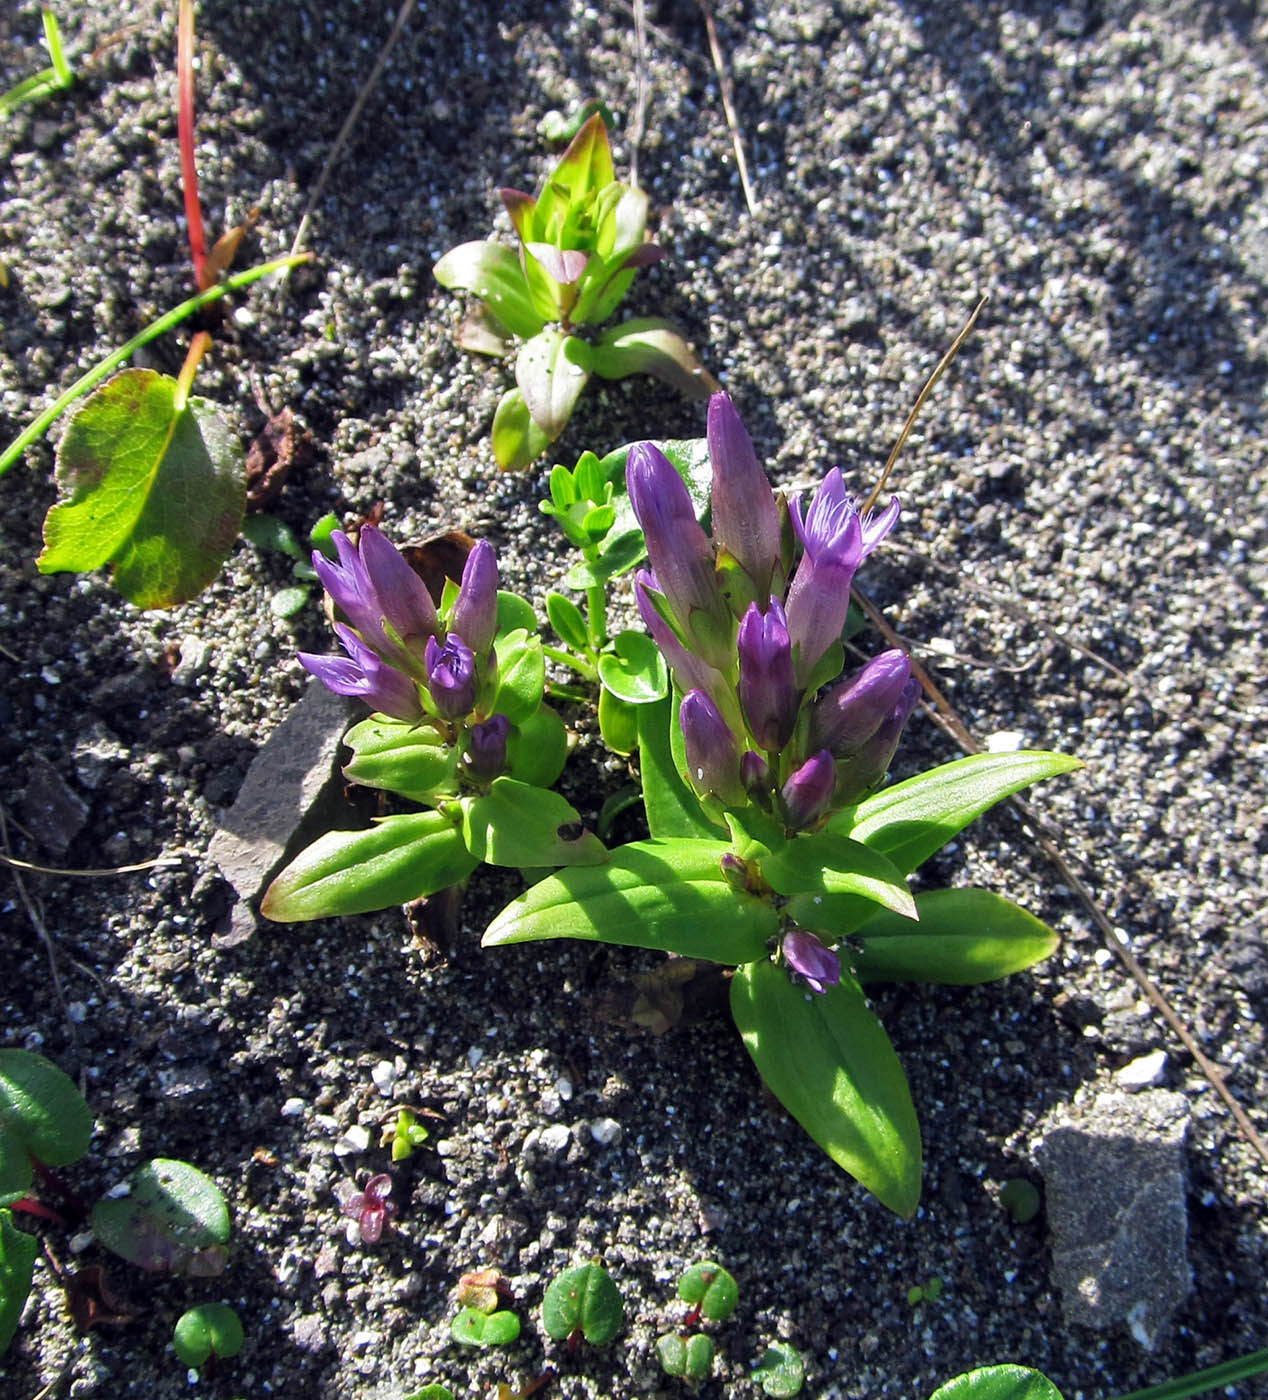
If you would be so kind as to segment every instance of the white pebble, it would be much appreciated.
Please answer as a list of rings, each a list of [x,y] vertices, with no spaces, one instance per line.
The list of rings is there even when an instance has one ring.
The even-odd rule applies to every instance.
[[[335,1143],[333,1149],[336,1156],[343,1156],[366,1151],[369,1145],[370,1137],[368,1130],[360,1125],[351,1125]]]
[[[568,1146],[571,1136],[568,1126],[561,1124],[552,1124],[543,1130],[539,1139],[542,1146],[551,1151],[557,1153],[563,1150]]]
[[[591,1135],[595,1142],[602,1146],[611,1145],[618,1141],[621,1135],[621,1125],[615,1120],[611,1118],[601,1118],[594,1121],[590,1127]]]
[[[371,1072],[371,1078],[379,1092],[386,1097],[390,1097],[392,1089],[398,1077],[397,1070],[392,1062],[382,1060],[375,1065]]]
[[[306,1101],[299,1097],[291,1097],[285,1101],[280,1110],[280,1115],[289,1118],[302,1116],[306,1108]]]
[[[1165,1051],[1157,1050],[1134,1059],[1117,1071],[1116,1078],[1120,1086],[1130,1092],[1159,1085],[1164,1081],[1168,1058]]]
[[[480,1063],[484,1057],[484,1051],[481,1047],[473,1046],[468,1050],[467,1057],[470,1068],[474,1070]]]
[[[1025,736],[1022,731],[1012,730],[1002,730],[990,734],[986,740],[986,751],[990,753],[1001,753],[1016,752],[1023,748],[1025,741]]]

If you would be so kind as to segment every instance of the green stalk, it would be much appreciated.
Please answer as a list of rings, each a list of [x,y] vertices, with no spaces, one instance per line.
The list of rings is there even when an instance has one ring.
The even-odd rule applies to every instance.
[[[1121,1396],[1116,1400],[1186,1400],[1190,1397],[1225,1386],[1268,1370],[1268,1348],[1231,1361]]]
[[[18,460],[27,447],[44,433],[68,407],[142,347],[174,327],[197,311],[228,293],[246,286],[274,272],[295,266],[311,259],[310,252],[275,259],[239,273],[188,299],[160,317],[82,376],[33,421],[0,455],[0,476]]]
[[[573,652],[543,644],[542,650],[545,657],[569,668],[589,681],[597,681],[598,676],[597,668],[588,663],[585,659]]]
[[[57,19],[52,11],[45,9],[42,13],[42,20],[45,37],[51,60],[56,86],[62,89],[68,88],[73,81],[73,75],[64,56]]]
[[[606,588],[602,585],[594,585],[587,588],[587,628],[592,646],[596,653],[602,651],[607,642],[606,625]]]

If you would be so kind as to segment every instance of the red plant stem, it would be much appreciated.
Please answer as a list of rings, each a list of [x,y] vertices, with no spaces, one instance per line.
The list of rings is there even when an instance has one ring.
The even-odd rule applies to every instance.
[[[204,290],[205,244],[198,191],[194,144],[193,17],[193,0],[179,0],[177,67],[178,133],[184,205],[195,283],[199,290]]]
[[[9,1207],[11,1210],[23,1212],[52,1222],[64,1228],[68,1227],[68,1223],[61,1214],[40,1202],[28,1197],[24,1197],[11,1203]]]
[[[88,1217],[88,1208],[84,1201],[70,1188],[44,1163],[32,1156],[32,1166],[42,1185],[59,1198],[72,1218],[71,1223],[77,1223]]]

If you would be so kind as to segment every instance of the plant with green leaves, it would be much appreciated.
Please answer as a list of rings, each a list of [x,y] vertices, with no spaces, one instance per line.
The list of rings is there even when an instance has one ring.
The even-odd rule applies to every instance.
[[[804,1359],[798,1351],[788,1343],[778,1342],[768,1346],[753,1369],[753,1377],[761,1386],[766,1395],[775,1400],[785,1400],[798,1394],[804,1384],[805,1368]]]
[[[680,1329],[660,1337],[656,1344],[657,1357],[664,1372],[693,1386],[707,1379],[712,1370],[715,1349],[713,1339],[706,1334],[695,1330],[702,1322],[720,1322],[726,1320],[734,1310],[738,1300],[738,1288],[734,1277],[714,1260],[703,1260],[691,1266],[683,1275],[678,1284],[678,1297],[690,1306]]]
[[[0,117],[8,116],[24,103],[37,101],[56,92],[66,90],[72,86],[75,76],[64,54],[59,27],[55,14],[50,9],[43,9],[41,15],[45,40],[50,59],[50,66],[24,79],[0,95]]]
[[[279,923],[371,911],[430,895],[464,881],[479,864],[529,868],[604,861],[606,850],[565,799],[548,789],[562,771],[567,751],[566,731],[557,713],[544,703],[545,663],[532,606],[511,593],[499,592],[496,556],[488,542],[478,542],[467,557],[460,586],[448,582],[438,607],[404,557],[375,526],[364,526],[355,545],[339,530],[332,535],[338,558],[333,563],[315,550],[312,566],[345,621],[334,624],[346,656],[300,655],[305,667],[336,693],[357,697],[377,712],[351,729],[344,740],[353,755],[343,772],[349,781],[402,798],[420,810],[390,813],[366,830],[329,832],[300,853],[275,879],[262,900],[261,913]]]
[[[678,331],[660,318],[635,318],[586,339],[578,331],[601,325],[615,313],[638,269],[658,261],[664,253],[644,236],[649,202],[644,191],[616,181],[606,127],[600,110],[585,120],[535,197],[506,187],[499,192],[520,244],[517,251],[494,238],[464,243],[446,253],[434,267],[435,278],[446,288],[465,291],[479,300],[458,333],[461,348],[503,358],[515,351],[515,386],[504,393],[493,420],[492,441],[496,461],[503,470],[526,467],[561,434],[590,375],[617,380],[637,371],[657,375],[690,397],[703,397],[716,386]]]
[[[217,1360],[233,1358],[242,1349],[244,1333],[238,1314],[225,1303],[209,1303],[192,1307],[182,1314],[175,1325],[172,1344],[177,1356],[186,1366],[197,1369],[207,1366],[210,1373]]]
[[[555,1278],[546,1289],[542,1305],[542,1323],[544,1331],[554,1340],[566,1342],[569,1356],[574,1355],[582,1339],[594,1346],[604,1346],[615,1337],[622,1323],[624,1308],[620,1293],[607,1270],[596,1261],[566,1270]]]
[[[702,529],[681,476],[653,444],[636,444],[627,454],[627,489],[653,567],[636,575],[635,592],[642,620],[673,675],[674,696],[637,709],[641,773],[650,839],[619,847],[604,864],[558,871],[510,902],[483,935],[486,946],[559,938],[626,944],[732,965],[730,1008],[747,1050],[770,1088],[828,1155],[900,1216],[914,1213],[920,1194],[922,1140],[906,1079],[888,1037],[861,990],[866,981],[910,980],[966,984],[1002,977],[1046,957],[1058,942],[1053,931],[1006,899],[984,889],[935,890],[914,898],[906,883],[912,871],[991,805],[1032,782],[1079,767],[1077,760],[1042,752],[979,755],[953,762],[885,789],[881,784],[921,690],[904,652],[892,649],[845,675],[842,637],[854,573],[898,520],[896,498],[875,516],[847,495],[839,470],[831,470],[806,510],[775,497],[731,401],[719,393],[709,404],[707,443],[712,469],[712,540]]]
[[[328,561],[337,558],[332,537],[339,521],[332,511],[319,519],[308,532],[308,551],[302,547],[292,528],[277,516],[265,513],[247,516],[242,525],[242,536],[252,545],[262,551],[280,553],[292,561],[292,574],[296,582],[278,589],[270,599],[270,609],[277,617],[288,618],[299,612],[315,591],[320,595],[321,587],[317,574],[310,561],[311,552],[317,549]]]
[[[1063,1400],[1062,1394],[1053,1382],[1037,1370],[1018,1365],[1006,1364],[979,1368],[956,1377],[939,1387],[929,1400]],[[1240,1381],[1268,1372],[1268,1348],[1251,1353],[1239,1358],[1162,1382],[1121,1396],[1116,1400],[1184,1400],[1233,1385]]]

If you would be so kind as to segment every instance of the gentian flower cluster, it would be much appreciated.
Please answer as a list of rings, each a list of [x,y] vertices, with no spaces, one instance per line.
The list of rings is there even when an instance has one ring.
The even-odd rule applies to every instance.
[[[433,726],[445,742],[464,747],[464,772],[479,784],[489,782],[505,769],[510,724],[505,715],[486,712],[496,688],[497,562],[492,546],[481,540],[470,550],[446,629],[424,584],[397,548],[375,526],[365,525],[355,546],[341,530],[331,534],[338,556],[333,562],[315,550],[312,567],[344,620],[334,624],[346,657],[299,653],[301,664],[333,692],[361,699],[374,710],[393,719]]]
[[[631,447],[627,464],[628,495],[645,536],[650,567],[634,580],[639,611],[683,694],[678,714],[689,781],[699,797],[716,810],[754,805],[777,820],[787,835],[814,830],[833,812],[857,803],[881,782],[921,690],[901,649],[887,650],[850,675],[839,674],[843,656],[840,645],[854,573],[894,526],[900,512],[897,497],[876,515],[865,514],[847,493],[839,469],[831,469],[804,511],[799,497],[786,506],[773,492],[730,398],[720,392],[709,401],[707,443],[712,472],[712,540],[698,524],[686,486],[660,450],[648,441]],[[836,956],[799,928],[783,938],[784,959],[817,992],[838,981]]]

